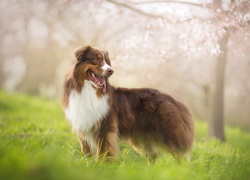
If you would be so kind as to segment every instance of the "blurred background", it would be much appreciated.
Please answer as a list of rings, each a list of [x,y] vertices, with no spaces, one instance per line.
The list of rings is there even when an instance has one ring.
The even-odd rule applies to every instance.
[[[18,92],[51,98],[59,100],[61,95],[63,78],[65,73],[74,60],[73,52],[77,47],[88,44],[108,51],[115,74],[110,79],[111,85],[126,87],[149,87],[158,89],[169,94],[188,105],[197,119],[208,120],[211,107],[211,92],[213,87],[221,88],[225,122],[230,125],[235,125],[245,129],[250,129],[250,26],[250,3],[246,0],[192,0],[168,1],[132,0],[10,0],[0,0],[0,7],[1,16],[0,21],[0,88],[10,92]],[[222,81],[215,75],[221,72]],[[217,62],[224,62],[221,66]],[[218,81],[216,86],[215,77]]]

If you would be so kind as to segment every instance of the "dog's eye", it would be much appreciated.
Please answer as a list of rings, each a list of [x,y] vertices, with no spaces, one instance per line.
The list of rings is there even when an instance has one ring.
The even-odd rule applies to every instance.
[[[95,59],[92,61],[97,62],[101,61],[99,60],[101,59]]]
[[[99,60],[97,59],[93,59],[91,60],[92,64],[97,65]]]

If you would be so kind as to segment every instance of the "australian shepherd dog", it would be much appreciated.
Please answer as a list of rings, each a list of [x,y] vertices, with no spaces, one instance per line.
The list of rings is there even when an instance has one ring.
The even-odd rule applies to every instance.
[[[146,155],[149,162],[154,161],[160,148],[166,150],[178,159],[190,154],[194,139],[194,125],[192,115],[186,106],[169,95],[154,89],[146,88],[133,89],[123,88],[116,88],[109,84],[108,78],[114,73],[109,57],[108,52],[89,46],[85,46],[77,49],[74,53],[76,59],[74,65],[65,78],[62,102],[66,118],[70,123],[78,138],[81,146],[82,153],[87,156],[105,157],[105,161],[111,161],[117,157],[119,153],[119,140],[122,139],[128,141],[136,151]]]

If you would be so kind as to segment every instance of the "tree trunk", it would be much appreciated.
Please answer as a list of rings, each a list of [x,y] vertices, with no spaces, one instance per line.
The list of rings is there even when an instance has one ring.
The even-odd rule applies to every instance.
[[[227,47],[229,35],[228,32],[220,39],[219,43],[221,50],[221,52],[219,56],[215,59],[213,73],[212,73],[211,94],[210,108],[209,127],[209,135],[211,138],[215,138],[221,140],[222,142],[226,141],[224,129],[224,86],[225,72],[227,57]]]

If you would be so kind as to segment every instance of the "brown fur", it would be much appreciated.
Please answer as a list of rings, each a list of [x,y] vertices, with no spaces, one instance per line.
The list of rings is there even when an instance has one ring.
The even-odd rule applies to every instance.
[[[176,100],[170,96],[153,89],[147,88],[134,89],[120,88],[115,88],[108,83],[108,76],[105,77],[107,84],[107,93],[109,96],[109,112],[105,118],[100,121],[93,127],[91,131],[96,140],[98,147],[94,152],[92,152],[87,142],[83,140],[85,135],[82,131],[77,133],[81,146],[83,154],[91,154],[102,155],[106,157],[117,157],[119,153],[119,139],[125,139],[138,151],[146,155],[150,161],[154,160],[156,157],[158,152],[158,148],[165,149],[173,155],[178,158],[191,151],[194,139],[194,127],[192,115],[186,106],[182,103]],[[66,76],[64,86],[64,91],[62,101],[64,108],[67,107],[69,95],[72,89],[76,89],[80,93],[85,81],[89,79],[86,74],[89,69],[98,74],[100,70],[101,64],[98,64],[95,59],[100,57],[100,52],[105,53],[105,62],[110,65],[110,63],[107,52],[88,46],[77,49],[75,53],[76,59],[77,59],[73,68]],[[100,98],[103,94],[100,89],[96,89],[96,95]]]

